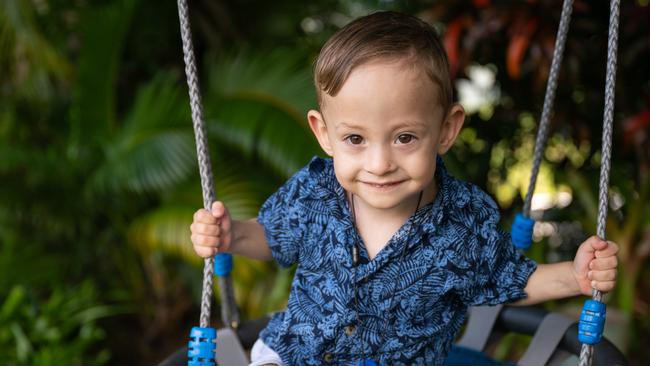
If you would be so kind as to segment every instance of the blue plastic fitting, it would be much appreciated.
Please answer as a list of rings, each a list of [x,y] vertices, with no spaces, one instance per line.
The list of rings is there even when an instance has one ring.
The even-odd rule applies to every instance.
[[[512,226],[511,233],[512,240],[515,247],[521,250],[526,250],[530,248],[532,241],[533,228],[535,223],[534,220],[526,217],[520,213],[515,216],[515,219]]]
[[[581,343],[592,345],[597,344],[602,338],[606,316],[606,305],[601,302],[593,300],[587,300],[584,305],[580,318],[578,330],[578,338]]]
[[[230,275],[233,267],[233,260],[231,254],[223,253],[219,253],[214,258],[214,276],[224,277]]]
[[[190,340],[188,344],[188,366],[216,366],[215,360],[216,354],[216,341],[217,333],[215,328],[209,327],[204,328],[202,327],[193,327],[190,333]]]

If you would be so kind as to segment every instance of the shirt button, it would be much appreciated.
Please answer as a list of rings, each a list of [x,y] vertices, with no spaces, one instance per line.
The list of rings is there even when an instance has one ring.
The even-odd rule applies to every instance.
[[[324,361],[328,363],[329,363],[333,361],[333,355],[330,353],[325,353],[323,357]]]
[[[347,336],[352,336],[354,333],[356,329],[357,328],[353,325],[349,325],[345,327],[344,330]]]

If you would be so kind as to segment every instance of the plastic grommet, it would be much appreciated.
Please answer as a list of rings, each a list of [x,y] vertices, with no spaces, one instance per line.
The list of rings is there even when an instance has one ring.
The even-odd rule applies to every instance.
[[[533,228],[535,223],[534,220],[526,217],[520,213],[515,216],[511,231],[512,240],[515,247],[521,250],[526,250],[530,248],[532,241]]]
[[[188,344],[188,366],[216,366],[215,360],[216,354],[216,339],[217,333],[215,328],[209,327],[205,328],[199,327],[193,327],[190,333],[190,340]]]
[[[582,343],[592,345],[599,343],[602,338],[604,328],[606,313],[606,305],[601,302],[593,300],[587,300],[584,305],[580,318],[578,330],[578,338]]]

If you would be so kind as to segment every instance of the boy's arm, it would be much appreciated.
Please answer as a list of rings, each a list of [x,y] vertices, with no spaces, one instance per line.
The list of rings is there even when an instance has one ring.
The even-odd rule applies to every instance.
[[[545,301],[579,295],[591,295],[592,287],[605,293],[614,289],[617,270],[617,258],[618,246],[613,242],[606,242],[593,235],[580,245],[573,262],[564,262],[553,264],[538,265],[537,269],[530,277],[525,288],[527,298],[516,301],[514,305],[529,305]]]
[[[247,220],[233,220],[232,225],[232,242],[229,249],[231,253],[244,256],[255,259],[262,260],[272,260],[273,258],[265,236],[264,229],[261,224],[258,223],[257,219],[251,219]]]
[[[524,290],[528,296],[514,303],[514,305],[531,305],[550,300],[580,295],[581,291],[573,275],[573,263],[568,261],[554,264],[539,264],[537,268],[530,277]]]

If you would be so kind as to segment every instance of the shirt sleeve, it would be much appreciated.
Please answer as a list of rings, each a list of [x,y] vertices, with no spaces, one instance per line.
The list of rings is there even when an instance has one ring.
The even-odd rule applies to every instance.
[[[305,179],[308,173],[305,168],[297,173],[267,199],[260,209],[257,219],[264,229],[266,239],[271,251],[273,257],[282,267],[288,267],[297,262],[299,251],[303,238],[304,229],[301,219],[299,202]]]
[[[470,306],[485,305],[493,305],[511,302],[527,297],[524,290],[530,276],[537,268],[536,262],[528,258],[516,249],[511,241],[510,234],[495,229],[494,235],[490,237],[479,254],[476,258],[474,275],[473,285],[467,286],[461,293],[462,301]]]

